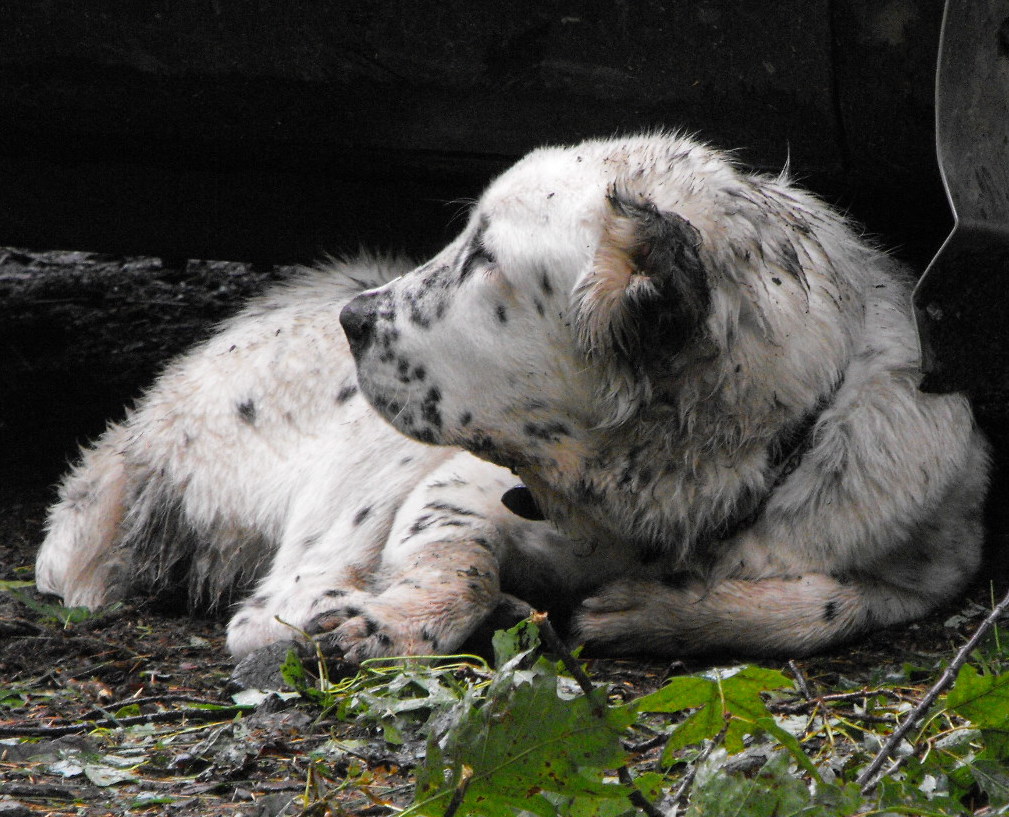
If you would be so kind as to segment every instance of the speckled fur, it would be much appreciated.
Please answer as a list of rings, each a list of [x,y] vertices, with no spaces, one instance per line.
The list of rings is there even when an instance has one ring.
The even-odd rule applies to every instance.
[[[211,604],[249,591],[229,622],[229,646],[237,656],[306,628],[351,657],[452,651],[489,614],[506,590],[534,602],[575,598],[574,634],[600,652],[678,655],[716,650],[800,654],[920,616],[958,594],[978,567],[989,454],[963,397],[922,394],[906,272],[854,234],[848,223],[786,179],[747,174],[716,152],[678,135],[654,134],[534,151],[490,186],[458,239],[427,264],[399,278],[405,267],[365,258],[307,278],[255,301],[215,337],[172,365],[122,425],[112,426],[65,479],[36,568],[40,588],[87,606],[185,581],[194,602]],[[504,508],[499,497],[519,480],[527,485],[549,521],[522,520]],[[787,474],[776,463],[804,423],[812,425]],[[358,369],[337,323],[341,311]]]

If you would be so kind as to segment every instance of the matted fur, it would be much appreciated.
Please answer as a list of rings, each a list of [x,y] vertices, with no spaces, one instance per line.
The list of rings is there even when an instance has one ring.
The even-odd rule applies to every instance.
[[[289,626],[319,632],[350,658],[454,650],[508,592],[537,604],[565,598],[573,605],[573,634],[600,652],[678,655],[715,650],[799,654],[922,615],[961,592],[979,564],[989,454],[963,397],[922,394],[906,272],[855,234],[842,218],[787,180],[745,173],[717,152],[679,135],[651,134],[534,151],[490,186],[458,239],[416,271],[366,258],[317,273],[255,301],[212,339],[171,365],[123,424],[111,427],[65,480],[37,564],[38,587],[89,607],[184,580],[194,600],[212,604],[255,582],[229,623],[229,646],[237,656],[291,634]],[[547,521],[519,518],[500,501],[522,479]],[[340,310],[354,357],[337,323]]]

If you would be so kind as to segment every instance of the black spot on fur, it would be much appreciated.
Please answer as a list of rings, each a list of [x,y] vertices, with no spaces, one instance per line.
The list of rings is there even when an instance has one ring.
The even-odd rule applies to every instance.
[[[432,502],[425,505],[425,509],[439,511],[456,514],[462,516],[476,517],[483,518],[481,514],[460,507],[449,503],[439,502]]]
[[[423,429],[413,432],[412,431],[412,436],[418,441],[429,444],[435,444],[436,440],[434,433],[429,429]]]
[[[440,390],[436,387],[431,387],[426,394],[421,405],[421,411],[423,419],[430,425],[439,430],[442,425],[442,420],[439,407],[441,396]]]
[[[254,425],[256,420],[257,411],[253,400],[250,398],[238,404],[236,408],[241,420],[250,425]]]
[[[548,273],[545,271],[541,274],[540,283],[540,287],[543,293],[548,297],[552,296],[554,292]]]
[[[782,279],[779,278],[775,276],[772,277],[772,282],[776,285],[780,286],[782,283]]]
[[[559,442],[560,437],[566,436],[570,436],[570,431],[566,425],[560,422],[540,423],[529,422],[524,425],[524,432],[530,437],[550,442]]]
[[[783,241],[779,246],[780,261],[782,266],[788,274],[797,280],[804,286],[806,285],[805,277],[794,245],[789,241]]]
[[[358,390],[356,384],[349,384],[342,387],[336,396],[336,402],[339,406],[345,403],[357,394]]]
[[[534,305],[537,312],[541,317],[545,316],[545,309],[542,303],[538,299],[534,299]]]
[[[413,378],[419,381],[423,381],[426,377],[426,369],[422,366],[417,366],[413,372]]]
[[[352,522],[354,526],[359,526],[368,517],[371,512],[372,508],[371,506],[365,506],[358,511],[353,518]]]
[[[824,605],[823,617],[824,621],[829,622],[833,621],[837,615],[837,603],[834,601],[829,601]]]
[[[508,318],[506,307],[502,304],[498,304],[495,310],[495,314],[498,321],[502,324],[507,324]]]
[[[323,596],[329,598],[336,598],[343,597],[347,595],[347,591],[340,589],[331,589],[324,591]]]
[[[461,427],[465,427],[469,425],[472,420],[472,415],[469,411],[464,411],[459,418],[459,423]]]
[[[308,536],[302,541],[301,546],[303,551],[307,551],[313,548],[317,544],[321,537],[318,533]]]
[[[366,629],[365,632],[366,636],[371,636],[375,634],[380,629],[378,623],[369,617],[364,617],[365,625]]]
[[[412,323],[422,329],[426,329],[430,328],[431,322],[430,317],[422,313],[415,303],[410,302],[409,318]]]
[[[434,520],[432,514],[423,514],[414,521],[408,531],[408,536],[412,536],[422,532],[430,527]]]

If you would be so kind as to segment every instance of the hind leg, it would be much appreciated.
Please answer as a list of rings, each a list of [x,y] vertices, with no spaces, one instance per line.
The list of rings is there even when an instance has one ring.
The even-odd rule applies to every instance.
[[[47,533],[36,559],[35,578],[37,587],[41,592],[61,596],[65,605],[95,608],[120,598],[124,592],[122,577],[129,573],[128,555],[112,556],[124,512],[127,487],[127,470],[122,452],[126,436],[125,428],[117,425],[110,428],[95,447],[84,451],[82,459],[63,481],[59,490],[59,500],[49,511],[46,527]]]

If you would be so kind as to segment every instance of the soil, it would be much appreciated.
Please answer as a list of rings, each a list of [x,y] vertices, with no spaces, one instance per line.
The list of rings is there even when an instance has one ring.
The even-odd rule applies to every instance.
[[[65,612],[20,583],[29,582],[52,486],[79,441],[100,432],[104,418],[116,416],[167,358],[207,333],[214,322],[234,311],[244,298],[293,271],[226,263],[113,258],[75,253],[36,253],[0,250],[0,395],[0,441],[9,456],[0,469],[0,606],[0,815],[71,814],[273,815],[286,813],[386,815],[410,802],[415,750],[385,742],[376,727],[335,721],[312,704],[270,697],[249,708],[236,708],[222,621],[167,613],[140,599],[68,624]],[[1007,583],[1002,574],[980,580],[964,601],[917,624],[876,634],[865,642],[810,659],[767,662],[789,674],[800,673],[814,692],[839,685],[859,687],[911,665],[923,680],[954,653]],[[589,662],[590,675],[627,698],[653,690],[670,674],[700,669],[705,665],[629,660]],[[634,763],[650,764],[655,749],[641,749]]]

